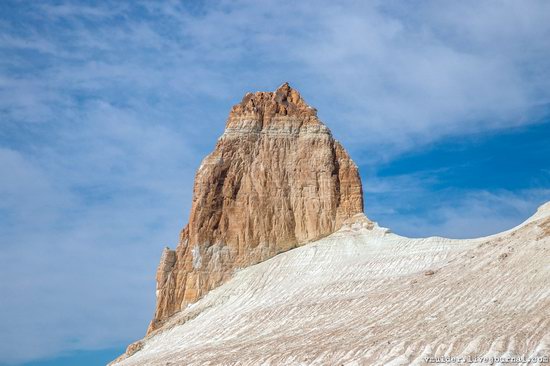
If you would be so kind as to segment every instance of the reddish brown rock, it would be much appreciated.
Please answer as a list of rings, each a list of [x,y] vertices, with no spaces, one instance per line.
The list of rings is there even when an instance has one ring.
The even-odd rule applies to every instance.
[[[340,144],[334,140],[329,130],[317,117],[315,109],[306,104],[298,92],[285,83],[274,92],[247,93],[241,102],[232,108],[223,134],[218,141],[213,152],[204,159],[195,176],[192,206],[188,225],[182,231],[179,243],[175,251],[164,249],[157,273],[157,306],[148,333],[160,327],[168,317],[201,297],[230,278],[234,271],[268,259],[279,253],[330,234],[338,229],[345,220],[363,211],[362,187],[357,167]]]

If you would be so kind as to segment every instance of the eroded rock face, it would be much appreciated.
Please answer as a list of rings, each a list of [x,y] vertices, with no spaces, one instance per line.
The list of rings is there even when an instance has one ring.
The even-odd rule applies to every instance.
[[[330,234],[338,229],[345,220],[363,211],[362,187],[357,167],[340,144],[334,140],[329,130],[317,117],[315,109],[306,104],[298,92],[285,83],[274,92],[247,93],[241,102],[232,108],[223,134],[218,141],[213,152],[204,159],[195,177],[192,206],[189,222],[181,233],[180,241],[175,251],[164,249],[157,273],[157,304],[155,314],[147,333],[160,327],[167,318],[229,279],[234,271],[268,259],[279,253]]]

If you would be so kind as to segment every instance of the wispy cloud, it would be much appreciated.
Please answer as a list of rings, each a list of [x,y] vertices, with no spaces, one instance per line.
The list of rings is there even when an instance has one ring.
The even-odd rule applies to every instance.
[[[257,2],[245,0],[207,2],[156,1],[83,3],[77,1],[29,3],[4,1],[0,6],[0,164],[3,174],[0,184],[1,275],[0,290],[5,295],[0,305],[5,332],[0,333],[0,352],[5,362],[16,362],[80,348],[105,347],[141,336],[152,312],[155,268],[161,246],[174,244],[187,216],[195,168],[222,131],[228,108],[248,90],[269,90],[286,80],[297,86],[356,159],[373,167],[446,136],[491,131],[539,122],[547,114],[550,95],[550,4],[544,1],[464,2],[441,5],[437,2],[373,2],[319,3],[280,1]],[[516,220],[542,196],[525,191],[497,193],[464,192],[432,213],[443,220],[416,220],[398,207],[391,216],[412,221],[389,222],[399,232],[472,236],[485,231],[470,224],[477,219],[492,230]],[[366,193],[395,196],[407,186],[412,206],[431,194],[430,175],[417,174],[381,179],[373,175]],[[507,211],[510,199],[519,214],[513,218],[498,216],[494,223],[483,222],[485,204]],[[389,206],[372,200],[370,211],[380,216]],[[458,210],[468,210],[474,214],[460,218]]]
[[[411,237],[442,236],[452,238],[473,238],[495,234],[516,226],[534,214],[536,208],[550,199],[550,190],[548,186],[513,190],[505,189],[489,189],[450,187],[442,189],[436,171],[420,171],[416,173],[379,177],[375,174],[367,175],[367,180],[364,184],[366,197],[365,202],[367,215],[382,226],[387,227],[398,234]]]
[[[423,237],[431,235],[435,235],[453,238],[472,238],[495,234],[513,228],[534,214],[533,208],[547,201],[550,196],[550,189],[534,189],[516,192],[502,191],[493,192],[481,191],[460,192],[449,195],[435,205],[428,205],[428,213],[422,216],[410,214],[403,216],[401,222],[395,226],[395,231],[407,234],[414,237]]]
[[[395,3],[350,3],[345,6],[331,3],[313,7],[308,4],[264,3],[260,6],[254,2],[241,1],[234,3],[220,2],[192,11],[182,3],[143,3],[133,7],[107,6],[103,8],[66,4],[41,6],[35,15],[53,31],[61,27],[61,36],[30,30],[17,41],[11,34],[8,42],[54,55],[73,64],[60,64],[48,69],[63,89],[94,90],[131,85],[157,94],[160,89],[187,99],[191,87],[194,95],[209,98],[233,99],[252,86],[259,88],[271,88],[285,78],[293,79],[317,105],[331,105],[320,112],[343,138],[375,148],[382,140],[386,154],[407,150],[446,135],[503,128],[537,121],[548,112],[550,75],[548,61],[550,30],[545,14],[550,10],[546,2],[529,2],[518,6],[516,2],[450,4],[444,8],[429,1],[413,7]],[[77,48],[67,53],[68,46]],[[68,22],[70,33],[64,28]]]

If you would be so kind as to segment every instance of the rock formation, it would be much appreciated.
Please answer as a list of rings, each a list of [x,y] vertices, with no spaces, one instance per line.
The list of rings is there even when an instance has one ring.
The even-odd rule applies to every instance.
[[[195,176],[192,205],[188,224],[181,233],[179,243],[175,251],[165,248],[157,272],[157,303],[154,318],[149,326],[148,333],[160,327],[170,316],[195,302],[209,291],[227,281],[236,270],[261,262],[280,253],[331,234],[337,230],[345,220],[363,211],[362,186],[357,168],[341,145],[333,139],[330,131],[317,117],[316,110],[307,104],[298,92],[285,83],[274,92],[247,93],[240,103],[232,108],[223,134],[219,139],[213,152],[204,159]]]
[[[248,94],[231,111],[226,128],[213,153],[206,157],[196,175],[191,215],[176,250],[164,249],[157,274],[157,310],[147,335],[127,348],[127,352],[112,363],[122,366],[153,365],[275,365],[312,364],[417,365],[435,363],[442,358],[453,356],[464,360],[514,357],[535,358],[533,364],[547,363],[550,346],[550,268],[547,261],[550,248],[550,202],[540,207],[536,214],[517,227],[502,233],[482,238],[459,240],[436,237],[411,239],[394,234],[371,221],[362,213],[362,189],[357,169],[347,154],[296,91],[284,84],[273,93]]]

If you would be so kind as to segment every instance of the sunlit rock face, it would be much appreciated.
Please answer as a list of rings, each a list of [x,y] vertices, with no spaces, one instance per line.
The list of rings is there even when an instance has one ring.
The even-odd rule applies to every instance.
[[[232,107],[223,135],[219,138],[214,151],[204,159],[195,176],[192,206],[188,225],[182,230],[179,243],[175,251],[164,249],[157,273],[157,304],[154,318],[149,326],[148,333],[158,328],[171,316],[229,279],[236,270],[264,261],[280,253],[331,234],[340,228],[344,221],[363,211],[362,187],[357,167],[342,146],[333,138],[329,129],[318,119],[316,110],[307,104],[298,92],[285,83],[274,92],[247,93],[240,103]]]

